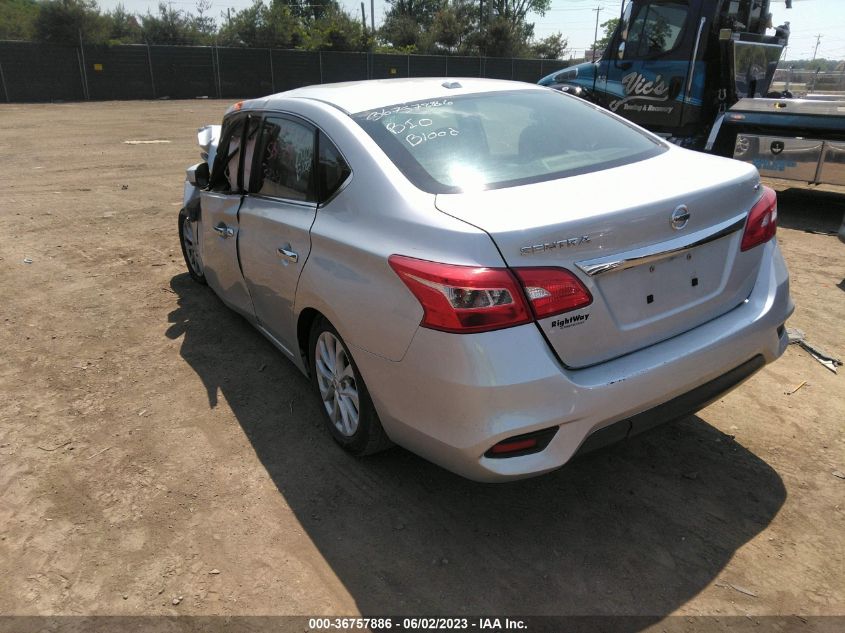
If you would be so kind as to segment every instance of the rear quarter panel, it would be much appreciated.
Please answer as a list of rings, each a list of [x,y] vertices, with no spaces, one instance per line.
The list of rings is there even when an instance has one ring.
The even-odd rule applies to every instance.
[[[422,259],[468,265],[503,266],[502,259],[488,235],[476,227],[441,213],[434,206],[434,196],[412,186],[371,139],[349,116],[337,109],[315,101],[297,100],[296,111],[310,119],[327,134],[342,152],[352,170],[352,176],[337,195],[327,204],[319,208],[311,232],[311,252],[298,283],[295,306],[297,316],[311,307],[328,318],[348,344],[393,361],[402,360],[423,316],[422,307],[387,263],[390,254],[401,254]]]

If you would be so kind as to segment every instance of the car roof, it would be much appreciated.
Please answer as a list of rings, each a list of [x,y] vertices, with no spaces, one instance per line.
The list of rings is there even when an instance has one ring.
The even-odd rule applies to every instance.
[[[537,85],[514,81],[473,78],[402,78],[335,83],[307,86],[244,102],[238,107],[234,106],[229,109],[273,109],[275,105],[281,106],[291,98],[317,100],[334,106],[348,113],[352,114],[390,105],[432,99],[440,99],[463,95],[490,92],[520,90],[548,90]]]

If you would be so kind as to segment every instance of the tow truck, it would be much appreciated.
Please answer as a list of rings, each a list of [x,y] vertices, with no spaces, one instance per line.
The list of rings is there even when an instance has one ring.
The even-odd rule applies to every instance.
[[[679,145],[753,163],[762,175],[814,184],[845,185],[845,97],[814,95],[796,99],[788,90],[772,91],[773,77],[790,35],[789,22],[773,28],[769,0],[631,0],[622,4],[619,23],[600,59],[567,68],[544,77],[539,83],[587,99]]]

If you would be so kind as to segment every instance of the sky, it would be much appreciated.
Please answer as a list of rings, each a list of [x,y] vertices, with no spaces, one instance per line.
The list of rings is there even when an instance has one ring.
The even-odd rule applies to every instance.
[[[771,9],[774,25],[791,22],[791,34],[789,48],[786,52],[786,59],[812,59],[818,35],[822,35],[817,56],[830,59],[845,59],[845,0],[793,0],[793,9],[786,10],[784,0],[772,0]],[[559,32],[568,40],[570,48],[574,49],[579,55],[592,44],[596,21],[596,8],[600,6],[599,23],[620,15],[621,0],[552,0],[550,10],[543,16],[531,15],[535,25],[535,36],[540,38]],[[158,0],[99,0],[100,9],[111,10],[121,3],[130,12],[144,14],[149,10],[157,11]],[[228,8],[239,10],[252,4],[252,0],[213,0],[210,14],[218,18]],[[360,16],[360,0],[339,0],[348,11]],[[174,7],[190,11],[194,11],[196,0],[171,0]],[[375,0],[375,12],[376,26],[381,22],[387,3],[383,0]],[[370,21],[370,0],[365,0],[368,24]]]

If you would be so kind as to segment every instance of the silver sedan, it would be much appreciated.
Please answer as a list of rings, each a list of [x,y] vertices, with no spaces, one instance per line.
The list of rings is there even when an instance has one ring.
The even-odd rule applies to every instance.
[[[777,201],[751,165],[680,149],[618,117],[568,95],[528,84],[480,79],[399,79],[308,87],[232,105],[220,125],[199,130],[204,162],[189,168],[178,230],[190,274],[245,317],[311,380],[330,434],[342,447],[360,456],[397,444],[475,481],[499,481],[535,475],[558,468],[577,454],[696,411],[780,356],[788,343],[783,324],[792,312],[787,272],[776,241]]]

